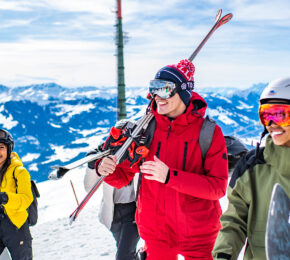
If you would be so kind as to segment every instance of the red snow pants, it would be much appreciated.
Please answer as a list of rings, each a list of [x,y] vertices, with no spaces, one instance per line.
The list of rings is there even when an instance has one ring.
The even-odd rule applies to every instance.
[[[169,247],[167,244],[160,242],[157,244],[150,241],[145,241],[145,245],[147,256],[146,260],[159,260],[163,259],[170,260],[178,260],[178,254],[183,256],[185,260],[212,260],[211,249],[208,250],[208,255],[205,255],[205,254],[204,250],[202,253],[189,251],[181,251],[176,248]]]

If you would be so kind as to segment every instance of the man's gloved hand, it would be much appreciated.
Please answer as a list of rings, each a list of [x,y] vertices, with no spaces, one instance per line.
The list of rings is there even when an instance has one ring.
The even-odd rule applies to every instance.
[[[2,204],[2,205],[7,203],[8,201],[8,195],[4,192],[0,192],[0,204]]]

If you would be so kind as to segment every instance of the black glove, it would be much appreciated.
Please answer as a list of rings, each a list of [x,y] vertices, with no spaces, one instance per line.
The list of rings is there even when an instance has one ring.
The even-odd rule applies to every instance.
[[[115,154],[120,148],[131,134],[135,127],[136,127],[136,123],[135,122],[131,120],[124,119],[119,121],[118,121],[115,126],[110,129],[110,133],[108,137],[102,147],[103,152],[104,151],[108,149],[111,149],[111,154]],[[121,157],[120,163],[122,161],[123,161]],[[125,158],[125,157],[126,156],[122,157]]]
[[[149,152],[149,149],[145,146],[141,146],[135,147],[137,146],[135,142],[132,142],[127,151],[126,157],[130,163],[130,167],[132,167],[140,162],[143,158],[145,159]]]
[[[4,192],[0,192],[0,204],[6,204],[8,201],[8,195]]]
[[[105,151],[105,150],[109,149],[113,150],[112,154],[115,154],[118,149],[123,145],[127,138],[126,133],[126,131],[120,128],[112,127],[110,131],[110,134],[103,145],[102,149]]]

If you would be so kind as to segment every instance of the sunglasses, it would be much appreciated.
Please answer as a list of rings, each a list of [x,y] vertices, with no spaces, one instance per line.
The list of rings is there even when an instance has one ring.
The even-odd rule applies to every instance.
[[[265,126],[269,126],[269,125],[271,121],[278,125],[283,127],[285,126],[289,126],[290,124],[290,105],[286,104],[264,104],[259,107],[259,116],[261,123]]]
[[[176,94],[177,90],[177,87],[175,83],[169,81],[161,80],[151,80],[149,86],[149,92],[152,98],[154,98],[157,94],[160,98],[165,99],[172,97]]]

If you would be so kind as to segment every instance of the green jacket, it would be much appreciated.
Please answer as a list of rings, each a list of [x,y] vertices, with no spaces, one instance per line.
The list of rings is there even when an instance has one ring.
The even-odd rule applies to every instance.
[[[256,164],[252,171],[246,170],[243,175],[238,178],[234,184],[233,188],[229,187],[228,192],[229,205],[227,211],[222,215],[221,220],[222,228],[219,233],[214,247],[213,254],[214,259],[228,259],[226,258],[217,258],[217,253],[224,253],[232,256],[230,259],[236,260],[247,238],[247,245],[244,259],[266,260],[265,243],[265,235],[268,211],[272,190],[275,183],[280,183],[290,197],[290,147],[274,145],[272,138],[268,136],[266,142],[264,153],[265,164]]]

